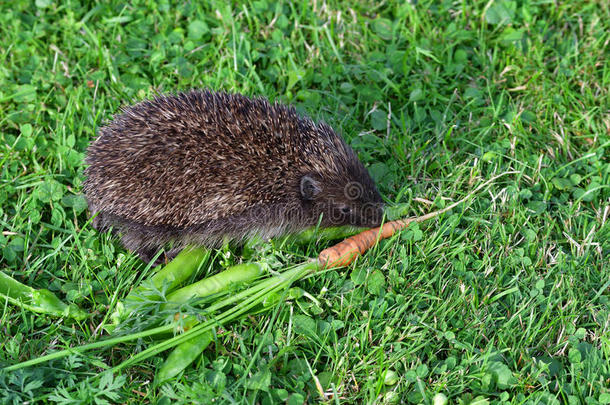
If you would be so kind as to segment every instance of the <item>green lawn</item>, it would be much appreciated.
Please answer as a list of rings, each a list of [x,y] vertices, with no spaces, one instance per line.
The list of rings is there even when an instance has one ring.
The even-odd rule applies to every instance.
[[[437,393],[445,394],[451,403],[610,404],[610,5],[606,0],[588,1],[505,0],[471,1],[292,2],[246,1],[229,6],[222,0],[199,6],[197,2],[137,1],[104,5],[39,0],[0,2],[0,269],[30,287],[49,289],[64,301],[77,304],[92,316],[76,324],[6,305],[0,314],[0,367],[108,337],[102,328],[118,302],[151,271],[114,239],[91,228],[82,192],[84,151],[98,128],[123,106],[156,94],[198,87],[259,95],[293,104],[316,119],[325,120],[344,135],[373,175],[386,201],[410,204],[409,215],[420,215],[455,201],[495,174],[515,170],[459,208],[383,242],[349,268],[320,274],[296,284],[311,295],[288,301],[266,313],[250,316],[219,329],[214,342],[181,376],[155,389],[151,381],[168,352],[109,377],[91,378],[148,346],[147,339],[0,375],[0,402],[119,403],[234,403],[430,403]],[[328,244],[303,246],[288,244],[264,252],[272,265],[281,268],[314,256]],[[240,262],[243,251],[231,248],[215,254],[212,271]]]

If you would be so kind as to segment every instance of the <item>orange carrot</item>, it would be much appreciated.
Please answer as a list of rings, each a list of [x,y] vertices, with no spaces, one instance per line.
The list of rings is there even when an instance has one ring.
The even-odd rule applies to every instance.
[[[332,268],[345,266],[350,264],[358,257],[374,246],[380,240],[388,238],[406,227],[413,222],[418,223],[435,217],[453,208],[463,201],[459,201],[443,209],[417,217],[413,217],[400,220],[390,221],[379,227],[368,229],[358,234],[348,238],[333,246],[322,251],[319,255],[318,259],[320,263],[320,267]]]
[[[388,222],[379,227],[369,229],[350,237],[339,243],[322,251],[318,256],[318,260],[321,268],[333,268],[345,266],[350,264],[358,257],[374,246],[382,239],[389,238],[397,232],[408,227],[409,224],[422,222],[440,215],[454,208],[458,205],[464,202],[481,189],[503,175],[518,173],[514,171],[508,171],[494,177],[478,186],[478,187],[462,199],[440,210],[417,217],[414,217]]]

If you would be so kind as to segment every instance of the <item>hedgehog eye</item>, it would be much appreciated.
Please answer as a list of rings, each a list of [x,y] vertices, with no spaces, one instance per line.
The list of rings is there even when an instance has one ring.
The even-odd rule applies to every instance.
[[[341,213],[345,215],[349,215],[351,212],[351,208],[349,206],[345,205],[344,205],[340,207],[340,209]]]

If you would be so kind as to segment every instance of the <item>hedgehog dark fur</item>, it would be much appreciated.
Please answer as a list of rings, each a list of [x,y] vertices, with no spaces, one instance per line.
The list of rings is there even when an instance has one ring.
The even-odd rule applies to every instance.
[[[267,238],[301,230],[319,224],[323,227],[334,225],[378,226],[382,216],[382,201],[373,181],[353,151],[329,126],[298,115],[294,108],[240,95],[206,91],[192,91],[175,95],[163,96],[128,107],[110,123],[100,129],[98,138],[89,146],[86,161],[84,191],[97,229],[104,230],[111,228],[121,234],[124,246],[147,260],[160,248],[170,243],[179,248],[187,244],[217,246],[225,240],[241,241],[255,235]]]

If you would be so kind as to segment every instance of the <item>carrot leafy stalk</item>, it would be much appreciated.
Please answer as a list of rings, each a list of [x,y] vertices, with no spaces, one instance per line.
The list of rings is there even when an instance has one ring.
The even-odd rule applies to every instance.
[[[272,276],[258,280],[249,287],[242,291],[221,297],[202,309],[198,317],[193,316],[185,318],[180,317],[173,323],[152,328],[147,330],[92,343],[78,347],[62,350],[4,368],[3,371],[12,371],[91,350],[115,345],[126,342],[173,332],[180,330],[185,331],[170,338],[157,343],[121,363],[110,371],[115,372],[169,349],[180,345],[194,338],[198,338],[204,334],[211,333],[217,327],[235,320],[249,313],[253,309],[259,308],[265,301],[267,297],[287,289],[292,283],[313,273],[319,268],[318,260],[312,260],[301,264]],[[172,368],[176,364],[169,364],[167,368]],[[188,329],[180,326],[189,325]]]

